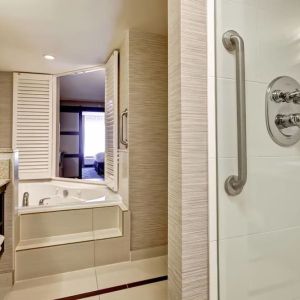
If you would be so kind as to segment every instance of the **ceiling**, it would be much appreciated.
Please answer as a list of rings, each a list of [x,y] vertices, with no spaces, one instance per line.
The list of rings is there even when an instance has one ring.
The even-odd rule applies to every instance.
[[[105,94],[105,71],[103,70],[96,71],[87,73],[72,75],[63,76],[59,78],[60,82],[60,100],[85,101],[89,101],[104,102]]]
[[[167,0],[42,0],[0,0],[0,71],[13,71],[34,72],[56,74],[93,66],[105,63],[112,50],[119,47],[125,32],[128,28],[132,28],[167,35]],[[47,61],[42,56],[46,54],[51,54],[57,58],[53,61]]]

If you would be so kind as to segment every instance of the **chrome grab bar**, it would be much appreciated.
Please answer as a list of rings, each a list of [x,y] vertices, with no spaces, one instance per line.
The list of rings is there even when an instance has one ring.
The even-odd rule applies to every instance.
[[[238,175],[232,175],[227,178],[225,182],[225,189],[228,195],[235,196],[241,193],[245,184],[247,180],[247,152],[246,129],[246,119],[245,86],[245,67],[244,46],[244,42],[241,36],[236,32],[231,30],[224,33],[223,38],[223,44],[225,48],[229,51],[235,51],[236,57],[236,84],[237,106],[237,129],[238,151]]]
[[[120,129],[121,133],[120,140],[121,144],[125,145],[126,147],[128,146],[128,142],[127,137],[125,140],[124,137],[124,117],[128,118],[128,112],[127,108],[122,112],[121,117],[121,131]]]

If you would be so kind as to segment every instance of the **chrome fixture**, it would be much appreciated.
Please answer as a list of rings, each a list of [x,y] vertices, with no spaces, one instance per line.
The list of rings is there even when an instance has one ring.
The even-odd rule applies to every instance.
[[[293,78],[286,76],[275,78],[269,85],[266,94],[266,122],[268,131],[274,142],[282,146],[292,146],[300,140],[300,106],[296,104],[300,104],[300,84]]]
[[[236,63],[236,87],[237,109],[237,128],[238,150],[238,175],[232,175],[227,178],[225,182],[225,189],[228,195],[235,196],[241,193],[245,184],[247,180],[247,155],[246,132],[246,115],[245,92],[245,67],[244,46],[244,42],[241,36],[236,32],[231,30],[224,33],[223,38],[223,44],[225,48],[229,51],[235,51]]]
[[[127,134],[125,139],[124,137],[124,120],[125,116],[127,120],[128,116],[128,112],[127,108],[122,112],[121,117],[121,123],[120,121],[121,125],[120,136],[120,140],[121,144],[125,145],[127,147],[128,145],[128,141],[127,136]],[[126,129],[127,131],[127,127],[126,125]]]
[[[69,194],[68,190],[63,190],[63,197],[67,197]]]
[[[288,103],[293,102],[296,104],[300,104],[300,90],[296,89],[298,90],[296,90],[292,92],[284,92],[280,90],[276,90],[272,92],[272,99],[277,103],[284,102]]]
[[[47,198],[43,198],[39,200],[39,205],[41,205],[39,206],[44,205],[44,201],[46,200],[50,200],[52,198],[49,197],[45,197]]]
[[[26,192],[23,194],[23,198],[22,205],[24,207],[29,205],[29,194],[30,193]]]
[[[275,122],[278,128],[281,129],[297,126],[300,127],[300,113],[295,113],[297,114],[292,114],[286,115],[282,114],[278,114],[275,119]]]

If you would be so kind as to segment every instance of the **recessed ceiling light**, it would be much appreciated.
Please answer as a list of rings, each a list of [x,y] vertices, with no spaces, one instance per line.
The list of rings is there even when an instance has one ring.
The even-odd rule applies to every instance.
[[[53,60],[56,58],[54,56],[50,55],[44,55],[44,58],[47,60]]]

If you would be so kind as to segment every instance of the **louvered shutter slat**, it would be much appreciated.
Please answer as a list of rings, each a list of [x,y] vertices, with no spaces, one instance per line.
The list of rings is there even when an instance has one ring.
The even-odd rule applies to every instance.
[[[111,56],[106,65],[105,90],[105,182],[112,190],[117,191],[118,189],[118,52],[114,51],[113,55]]]
[[[51,177],[52,139],[52,76],[48,75],[21,73],[14,73],[14,134],[13,141],[15,149],[19,150],[19,179],[43,179]]]

